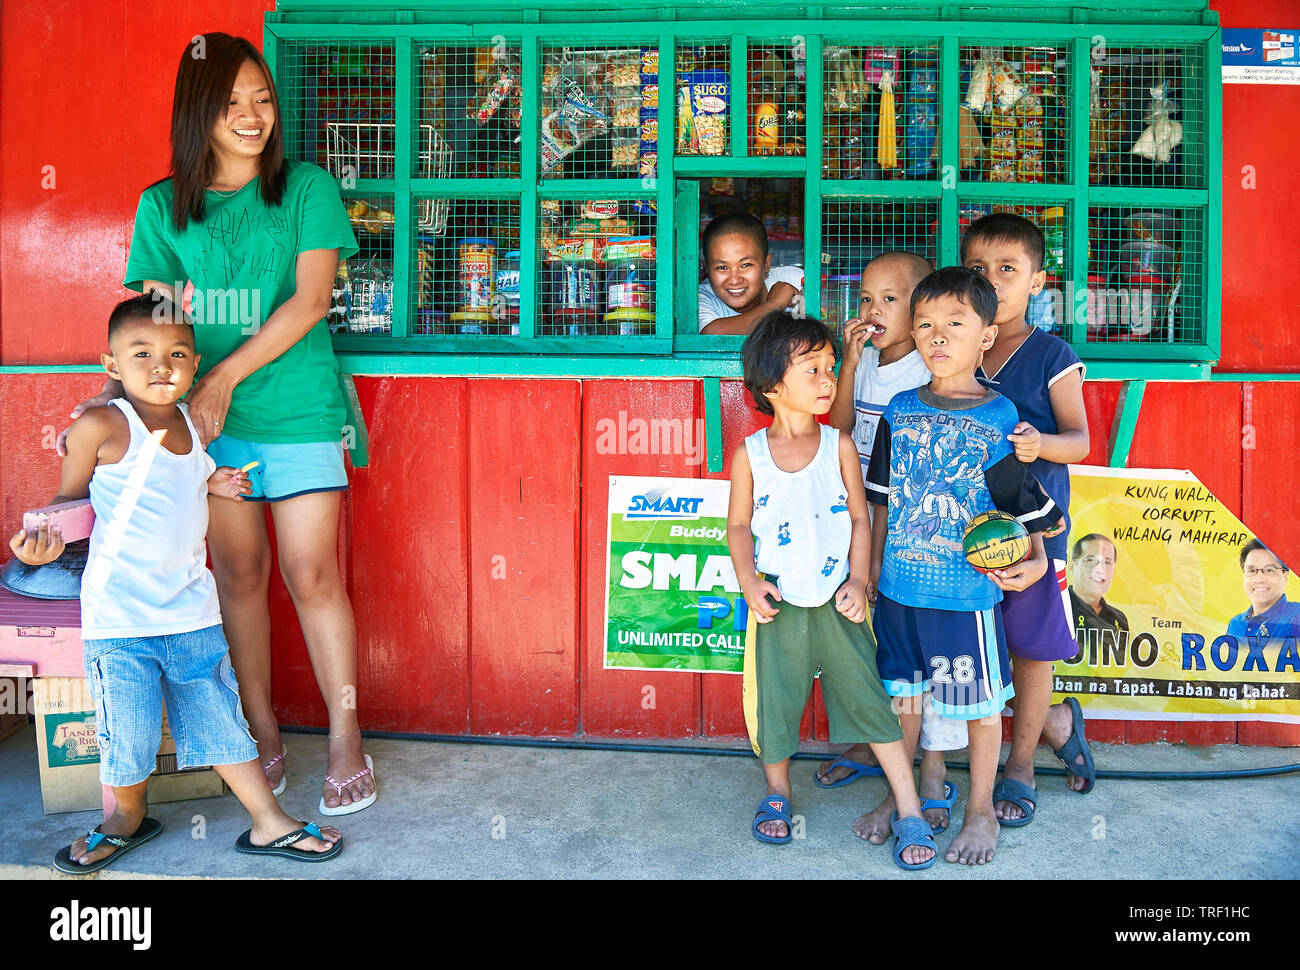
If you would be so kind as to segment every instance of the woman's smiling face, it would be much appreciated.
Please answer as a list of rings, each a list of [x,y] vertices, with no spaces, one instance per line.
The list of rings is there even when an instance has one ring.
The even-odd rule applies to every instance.
[[[245,60],[237,76],[224,113],[219,115],[210,136],[213,151],[220,157],[246,158],[259,156],[265,147],[276,122],[269,81],[253,60]]]

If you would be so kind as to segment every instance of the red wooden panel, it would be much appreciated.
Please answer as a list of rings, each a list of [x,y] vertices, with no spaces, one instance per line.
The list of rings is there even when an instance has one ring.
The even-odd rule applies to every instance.
[[[1269,722],[1241,722],[1238,726],[1237,743],[1245,745],[1272,746],[1300,746],[1300,725]]]
[[[201,30],[244,35],[261,47],[263,13],[274,8],[273,0],[133,0],[127,15],[120,4],[88,4],[75,0],[0,4],[0,139],[5,155],[0,181],[0,359],[5,363],[85,363],[97,361],[110,308],[125,295],[120,286],[138,193],[167,173],[170,151],[168,136],[175,68],[190,39]],[[113,124],[87,124],[87,120],[113,118]],[[123,97],[129,90],[131,110],[123,111]]]
[[[1238,739],[1238,722],[1232,721],[1128,721],[1125,739],[1129,743],[1149,743],[1164,741],[1200,746],[1237,743]],[[1089,724],[1089,738],[1093,734]]]
[[[1276,284],[1294,276],[1294,254],[1300,247],[1300,204],[1294,191],[1295,160],[1300,154],[1300,130],[1294,125],[1276,125],[1277,119],[1300,117],[1300,87],[1292,85],[1226,84],[1222,87],[1223,131],[1223,211],[1232,215],[1222,220],[1222,353],[1218,368],[1228,371],[1300,371],[1300,308],[1292,300],[1278,299]],[[1212,0],[1211,7],[1220,12],[1223,27],[1261,28],[1296,22],[1297,7],[1294,0]]]
[[[2,374],[0,378],[0,530],[4,540],[0,555],[5,561],[10,557],[7,540],[21,528],[23,510],[44,506],[57,493],[60,481],[61,461],[53,447],[57,434],[70,424],[69,413],[76,404],[99,391],[103,385],[103,376],[70,374]]]
[[[698,385],[692,381],[599,380],[583,382],[581,437],[582,461],[582,575],[581,728],[584,734],[603,736],[633,736],[653,738],[682,738],[698,736],[701,726],[699,674],[604,669],[604,614],[608,528],[608,477],[612,474],[693,478],[702,475],[703,465],[682,454],[629,454],[629,448],[618,447],[611,453],[602,453],[602,428],[635,427],[628,422],[676,418],[687,424],[697,417]],[[629,436],[626,443],[631,446],[636,439]]]
[[[1115,417],[1115,412],[1123,384],[1117,381],[1085,381],[1083,391],[1089,432],[1090,452],[1081,464],[1099,465],[1104,466],[1109,464],[1109,440]]]
[[[1241,504],[1240,454],[1241,450],[1241,411],[1240,386],[1233,383],[1184,382],[1158,382],[1147,385],[1128,465],[1137,468],[1189,468],[1206,487],[1235,514],[1240,514]]]
[[[468,613],[466,473],[468,458],[466,423],[467,387],[463,379],[357,377],[356,386],[370,436],[370,466],[352,471],[350,592],[358,626],[359,668],[359,711],[363,728],[429,733],[465,733],[468,728]],[[320,704],[316,688],[310,677],[295,673],[296,704]],[[277,679],[277,703],[287,702]],[[283,625],[277,625],[277,638],[287,635]]]
[[[578,627],[579,441],[575,430],[581,426],[581,384],[577,381],[500,380],[494,378],[469,381],[470,672],[470,731],[475,734],[573,735],[578,730]]]

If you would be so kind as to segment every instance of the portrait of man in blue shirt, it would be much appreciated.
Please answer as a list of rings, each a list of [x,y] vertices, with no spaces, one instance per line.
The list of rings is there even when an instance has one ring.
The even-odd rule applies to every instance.
[[[1226,634],[1243,639],[1248,636],[1271,638],[1300,637],[1300,603],[1290,603],[1284,593],[1289,576],[1289,569],[1257,539],[1253,539],[1241,549],[1239,560],[1243,573],[1243,586],[1251,605],[1246,611],[1232,618]]]

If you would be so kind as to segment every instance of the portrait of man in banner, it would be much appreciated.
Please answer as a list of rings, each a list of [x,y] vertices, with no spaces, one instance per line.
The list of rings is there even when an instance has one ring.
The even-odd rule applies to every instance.
[[[1119,648],[1127,639],[1129,626],[1126,614],[1105,601],[1104,596],[1110,589],[1114,579],[1117,551],[1111,539],[1098,533],[1091,533],[1077,540],[1071,550],[1070,562],[1072,579],[1069,589],[1072,617],[1082,656],[1092,640],[1102,649],[1102,655],[1124,654]]]
[[[1242,639],[1248,636],[1271,638],[1300,637],[1300,603],[1290,603],[1284,593],[1290,571],[1259,539],[1253,539],[1240,550],[1239,560],[1243,575],[1243,587],[1250,604],[1247,610],[1233,617],[1228,625],[1227,634]]]

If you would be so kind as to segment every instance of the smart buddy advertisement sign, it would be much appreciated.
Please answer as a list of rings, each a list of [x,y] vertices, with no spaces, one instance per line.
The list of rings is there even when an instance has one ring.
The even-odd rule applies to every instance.
[[[666,669],[742,673],[748,611],[729,557],[726,536],[729,482],[722,480],[610,476],[605,668]]]

